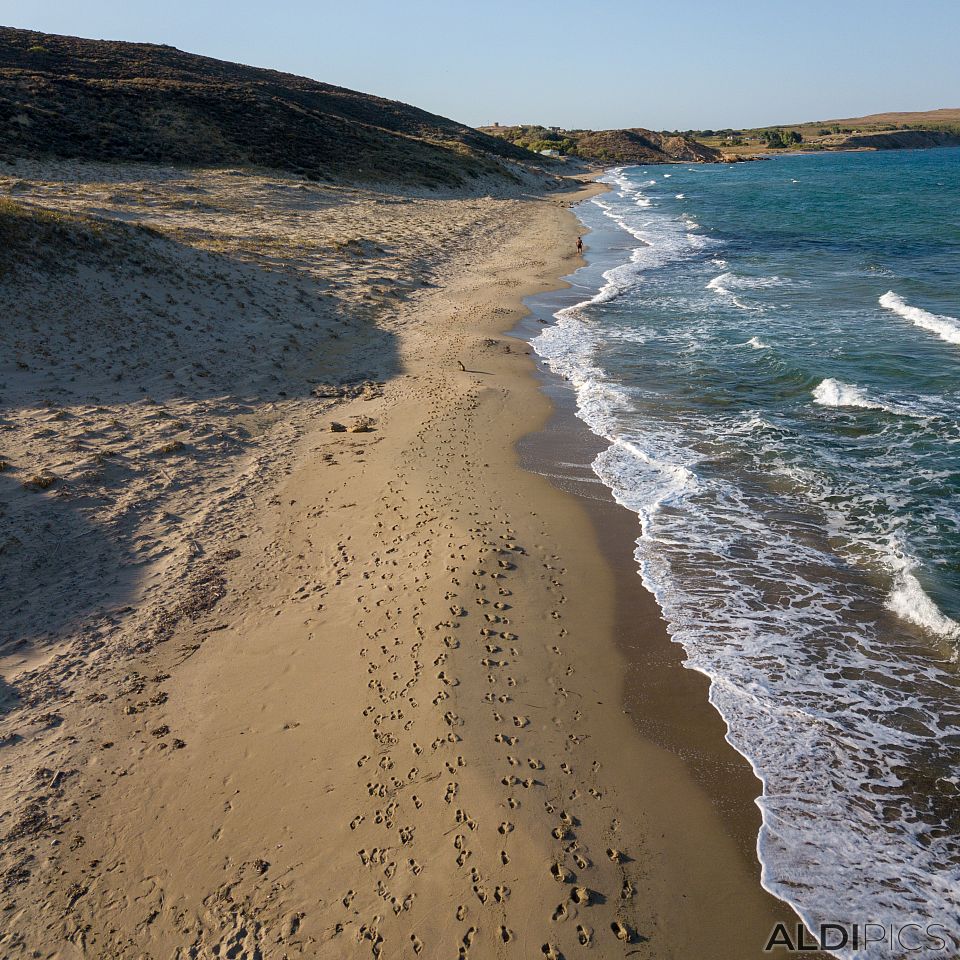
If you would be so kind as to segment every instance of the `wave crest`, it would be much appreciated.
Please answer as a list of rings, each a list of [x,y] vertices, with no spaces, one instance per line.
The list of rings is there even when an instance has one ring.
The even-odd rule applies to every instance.
[[[859,387],[847,384],[833,378],[826,378],[812,392],[815,402],[821,405],[831,407],[853,407],[867,409],[884,410],[890,412],[894,412],[892,408],[878,401],[872,399]]]
[[[937,334],[943,341],[956,345],[960,345],[960,321],[952,317],[934,314],[920,308],[909,305],[897,294],[893,291],[888,291],[879,298],[880,305],[900,316],[911,321],[916,326]]]
[[[888,609],[902,619],[907,621],[936,636],[949,640],[960,639],[960,624],[942,612],[924,590],[918,579],[908,569],[897,574],[886,605]]]

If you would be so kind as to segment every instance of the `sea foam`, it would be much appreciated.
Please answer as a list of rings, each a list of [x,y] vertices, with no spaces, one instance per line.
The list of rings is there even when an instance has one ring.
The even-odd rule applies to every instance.
[[[758,304],[746,303],[737,296],[737,291],[761,290],[786,285],[790,282],[778,276],[760,277],[741,276],[731,272],[724,272],[707,282],[706,288],[727,299],[741,309],[746,311],[763,312],[765,308]]]
[[[833,378],[825,378],[812,392],[814,401],[821,406],[840,408],[856,408],[881,411],[897,416],[923,419],[935,415],[936,397],[909,397],[903,402],[895,402],[891,399],[881,400],[859,386],[848,384]]]
[[[901,618],[942,639],[955,640],[960,638],[960,624],[943,613],[925,591],[915,575],[908,569],[902,571],[895,577],[893,586],[886,603],[887,608]]]
[[[954,836],[931,829],[940,811],[936,797],[922,815],[889,821],[887,809],[912,810],[917,798],[895,773],[931,756],[931,738],[945,731],[940,698],[950,685],[937,665],[898,646],[895,661],[877,628],[883,605],[903,622],[905,634],[960,640],[960,626],[939,608],[917,578],[931,551],[907,529],[902,547],[886,542],[884,531],[899,530],[918,483],[949,485],[951,476],[917,468],[900,486],[867,486],[844,448],[825,448],[818,440],[835,434],[841,418],[809,417],[809,396],[822,407],[926,416],[940,439],[956,435],[952,395],[918,396],[877,391],[832,377],[810,384],[809,367],[828,354],[840,372],[844,355],[813,352],[810,365],[790,365],[797,337],[809,337],[818,351],[822,330],[796,329],[773,312],[763,334],[776,337],[778,364],[743,357],[739,388],[776,391],[779,376],[785,388],[782,398],[746,411],[701,405],[697,394],[660,392],[678,364],[694,372],[720,364],[732,330],[741,349],[763,350],[769,345],[754,335],[756,313],[702,310],[704,284],[714,295],[753,302],[750,291],[785,287],[790,293],[808,286],[801,277],[749,276],[735,247],[711,235],[708,215],[699,241],[662,200],[673,193],[623,169],[605,201],[581,214],[595,230],[610,222],[641,240],[627,264],[606,271],[599,295],[556,314],[556,322],[532,342],[538,354],[575,387],[579,417],[609,443],[592,466],[617,500],[640,519],[636,557],[643,582],[657,598],[672,638],[687,650],[686,664],[710,678],[710,699],[726,721],[729,742],[747,758],[763,784],[759,846],[763,886],[794,905],[808,923],[865,916],[892,922],[907,915],[923,921],[956,914],[960,881]],[[927,427],[896,417],[877,418],[868,431],[844,432],[847,444],[875,444],[872,463],[887,459],[902,476],[902,459]],[[857,954],[857,960],[888,960],[878,947]],[[664,322],[657,314],[665,309],[685,318],[683,325]],[[686,278],[687,300],[677,295],[679,277]],[[908,545],[923,560],[906,558]]]
[[[911,321],[918,327],[937,334],[942,340],[955,345],[960,345],[960,321],[950,316],[934,314],[920,308],[909,305],[897,294],[893,291],[888,291],[879,298],[880,305],[902,317]]]
[[[812,392],[815,402],[821,405],[831,407],[851,407],[867,409],[892,411],[892,409],[883,403],[872,399],[859,387],[846,384],[833,378],[824,379]]]

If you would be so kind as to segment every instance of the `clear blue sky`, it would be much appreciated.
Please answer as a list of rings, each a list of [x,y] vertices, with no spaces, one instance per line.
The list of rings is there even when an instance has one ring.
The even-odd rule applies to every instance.
[[[318,0],[313,2],[221,0],[0,0],[0,24],[88,37],[165,43],[214,57],[280,69],[410,103],[470,124],[532,122],[571,127],[645,126],[658,129],[754,126],[851,116],[880,111],[960,107],[960,0],[595,0],[591,3],[537,0]]]

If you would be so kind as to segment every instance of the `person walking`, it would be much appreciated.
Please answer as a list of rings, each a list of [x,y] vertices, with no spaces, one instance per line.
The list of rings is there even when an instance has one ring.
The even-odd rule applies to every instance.
[[[578,236],[576,243],[576,247],[578,255],[582,255],[583,250],[583,246],[582,237]]]

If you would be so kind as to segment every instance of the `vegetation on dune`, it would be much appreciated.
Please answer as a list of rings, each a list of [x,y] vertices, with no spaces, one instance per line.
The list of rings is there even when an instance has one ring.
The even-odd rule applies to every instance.
[[[21,203],[11,198],[0,197],[0,279],[19,266],[34,268],[55,266],[64,272],[71,269],[74,261],[65,253],[102,255],[106,244],[128,244],[139,238],[161,236],[158,232],[149,226],[127,224],[59,210],[47,209]]]
[[[52,244],[60,242],[72,245],[81,245],[95,242],[102,232],[103,224],[88,218],[82,218],[61,212],[27,206],[8,198],[0,198],[0,269],[6,268],[28,254],[36,254],[49,249]]]

